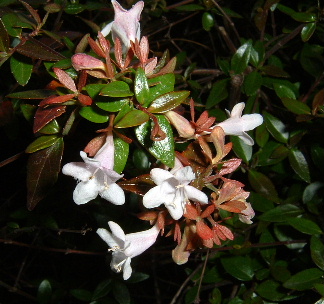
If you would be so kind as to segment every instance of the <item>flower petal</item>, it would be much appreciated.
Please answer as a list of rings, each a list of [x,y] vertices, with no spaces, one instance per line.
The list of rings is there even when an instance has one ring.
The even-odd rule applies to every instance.
[[[112,221],[109,221],[108,224],[111,230],[113,235],[121,240],[121,241],[125,242],[125,234],[122,228],[116,223]],[[119,246],[123,249],[124,246]]]
[[[99,195],[103,198],[112,203],[116,205],[121,205],[125,203],[125,195],[123,189],[115,183],[112,183],[105,187],[104,190],[99,192]]]
[[[190,183],[191,181],[195,179],[195,175],[192,169],[192,167],[188,166],[181,168],[174,173],[174,177],[179,181],[179,184],[186,185]]]
[[[233,108],[231,112],[231,113],[230,117],[233,118],[240,118],[242,115],[243,110],[245,106],[245,103],[243,102],[239,102],[241,103],[236,104]]]
[[[259,114],[246,114],[241,117],[241,122],[244,127],[243,128],[244,131],[247,131],[255,129],[257,127],[263,123],[263,117]]]
[[[74,177],[74,178],[85,182],[89,180],[95,170],[95,168],[90,165],[87,164],[82,162],[72,162],[64,165],[62,169],[62,173],[66,175],[68,175]]]
[[[110,248],[117,246],[118,248],[123,247],[124,243],[124,242],[120,240],[120,239],[116,237],[111,233],[105,229],[103,228],[98,228],[96,232],[102,239],[102,240],[106,242]]]
[[[184,187],[186,194],[189,200],[197,201],[201,203],[206,204],[208,203],[208,199],[207,195],[203,192],[192,186],[188,185]]]
[[[243,134],[238,137],[246,144],[252,146],[254,145],[254,141],[246,132],[242,132],[242,133]]]
[[[156,186],[151,189],[144,195],[143,200],[143,205],[147,208],[154,208],[159,206],[164,203],[164,195],[161,191],[161,186]]]
[[[179,200],[171,204],[165,204],[166,208],[167,208],[171,216],[174,220],[176,220],[180,219],[183,215],[184,211],[182,201],[179,201]]]
[[[159,185],[163,183],[166,180],[172,178],[174,178],[173,174],[166,170],[164,170],[160,168],[155,168],[150,171],[150,173],[151,177],[155,184]]]
[[[131,276],[132,272],[132,269],[130,265],[131,263],[131,258],[127,258],[124,265],[123,272],[123,278],[124,280],[128,280]]]
[[[78,183],[73,193],[73,199],[75,203],[79,205],[87,203],[92,200],[96,198],[101,187],[98,183],[97,179],[95,178],[94,178],[87,181]]]
[[[105,25],[101,31],[102,34],[105,38],[111,31],[111,30],[113,22],[108,23],[107,25]]]

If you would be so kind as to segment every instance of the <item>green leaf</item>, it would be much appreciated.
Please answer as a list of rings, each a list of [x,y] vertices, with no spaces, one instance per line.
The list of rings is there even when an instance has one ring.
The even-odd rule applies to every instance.
[[[313,287],[315,283],[319,283],[321,282],[321,278],[323,275],[323,271],[322,271],[317,268],[310,268],[312,269],[307,269],[300,272],[294,275],[288,280],[283,284],[284,287],[290,289],[298,290],[300,291],[309,289]]]
[[[175,79],[175,75],[172,73],[168,73],[170,74],[167,74],[148,79],[149,91],[149,96],[147,102],[147,104],[149,104],[155,99],[159,96],[172,91],[174,90]]]
[[[206,102],[206,108],[209,109],[213,107],[228,97],[228,91],[227,87],[229,82],[229,79],[225,79],[218,81],[213,84]]]
[[[61,138],[56,135],[47,135],[45,136],[41,136],[37,138],[30,144],[28,146],[25,151],[27,153],[33,153],[40,150],[44,149],[53,145]]]
[[[153,122],[149,121],[141,125],[135,129],[136,136],[140,143],[157,159],[169,167],[174,167],[175,156],[174,149],[174,143],[172,129],[170,124],[168,120],[162,115],[156,115],[156,117],[162,130],[166,135],[165,139],[158,141],[154,141],[150,139],[151,131],[153,127]]]
[[[15,54],[10,57],[10,63],[11,71],[18,83],[23,86],[27,84],[31,76],[33,68],[33,65],[31,59],[20,55],[19,54]]]
[[[114,101],[113,101],[106,97],[105,100],[105,101],[97,101],[96,104],[100,109],[110,112],[117,112],[121,110],[124,106],[124,105],[129,104],[130,100],[128,99],[121,99]],[[100,100],[102,98],[98,99]]]
[[[231,136],[230,139],[233,144],[233,150],[238,157],[242,159],[245,163],[247,163],[251,160],[252,154],[252,146],[246,144],[237,136]]]
[[[133,155],[132,159],[135,167],[139,169],[144,171],[149,169],[151,163],[150,163],[148,155],[142,150],[141,149],[136,149],[133,153]]]
[[[264,196],[268,199],[272,201],[277,201],[278,199],[278,194],[273,183],[272,182],[267,176],[260,172],[251,169],[248,173],[248,178],[251,185],[254,190],[258,193]]]
[[[279,77],[289,77],[289,74],[286,72],[281,68],[277,66],[273,65],[266,65],[262,67],[262,72],[263,72],[270,76]]]
[[[39,304],[46,304],[51,303],[52,291],[51,283],[47,280],[45,278],[40,284],[38,288],[37,295],[37,299]]]
[[[262,297],[262,298],[272,301],[270,302],[275,302],[294,299],[294,298],[298,296],[287,294],[286,290],[285,290],[281,287],[281,283],[271,280],[266,280],[257,286],[256,291],[256,293]]]
[[[254,273],[252,265],[252,260],[247,256],[235,256],[233,257],[229,257],[223,258],[222,257],[221,262],[226,272],[228,273],[237,279],[243,281],[249,281],[253,279]]]
[[[109,293],[112,288],[111,280],[109,279],[107,280],[105,280],[99,283],[93,293],[92,299],[91,300],[93,301],[98,300],[104,297]]]
[[[163,113],[173,109],[180,105],[189,95],[191,91],[173,91],[175,92],[170,92],[162,95],[158,97],[153,101],[148,109],[149,112],[154,113]]]
[[[27,104],[23,103],[21,103],[20,106],[21,111],[23,114],[25,118],[28,122],[32,122],[34,118],[35,113],[37,109],[38,108],[34,105]]]
[[[0,52],[8,53],[10,45],[10,41],[8,33],[1,19],[0,20]]]
[[[80,115],[84,118],[92,122],[97,123],[104,123],[108,121],[109,117],[109,115],[104,111],[98,108],[96,108],[93,106],[88,106],[86,107],[82,107],[79,112]]]
[[[127,287],[123,282],[118,281],[114,281],[113,287],[112,291],[113,291],[114,298],[116,299],[119,304],[130,304],[131,300],[128,288]]]
[[[148,83],[147,78],[145,74],[145,72],[142,68],[138,68],[136,71],[135,77],[134,88],[135,95],[138,102],[143,105],[146,106],[148,105],[149,95],[150,95]]]
[[[56,142],[48,148],[32,153],[29,157],[27,167],[27,188],[28,192],[27,197],[27,206],[29,210],[33,210],[40,200],[44,198],[49,190],[55,183],[57,179],[58,174],[61,169],[61,160],[63,152],[64,143],[62,138],[58,138]]]
[[[312,235],[315,234],[321,234],[323,233],[321,229],[314,221],[304,218],[290,218],[286,220],[289,224],[297,230],[303,233]]]
[[[135,126],[141,125],[149,120],[149,115],[143,111],[134,109],[134,110],[131,111],[126,113],[123,118],[120,119],[115,125],[116,128],[127,128]]]
[[[289,136],[289,132],[286,131],[286,127],[279,119],[264,111],[263,114],[263,118],[264,116],[266,126],[271,135],[278,141],[283,143],[287,143],[288,141]]]
[[[320,182],[315,182],[310,184],[304,189],[302,200],[303,198],[303,203],[306,204],[309,211],[317,215],[320,215],[321,213],[322,206],[324,199],[323,200],[324,194],[324,183]]]
[[[302,29],[301,33],[301,37],[303,42],[307,42],[312,36],[314,33],[316,29],[316,24],[314,21],[313,23],[309,23],[305,25]]]
[[[263,221],[276,222],[286,222],[288,217],[289,218],[293,218],[303,213],[303,210],[296,206],[291,204],[287,204],[283,205],[280,205],[273,209],[266,212],[259,216],[259,219]]]
[[[313,235],[311,238],[310,244],[311,256],[314,263],[322,270],[324,270],[324,245],[322,241],[318,237]]]
[[[311,114],[311,110],[308,106],[308,105],[298,100],[290,98],[282,98],[283,105],[291,112],[297,114],[306,114],[310,115]]]
[[[92,297],[92,293],[90,291],[83,289],[72,289],[71,291],[70,289],[70,294],[77,299],[81,301],[87,302],[91,301]]]
[[[245,43],[237,49],[236,53],[233,56],[231,62],[231,68],[234,72],[235,74],[239,74],[244,72],[248,65],[248,63],[250,59],[252,44],[252,43],[249,39],[249,41]]]
[[[6,29],[7,33],[11,36],[16,37],[20,37],[22,30],[21,28],[15,26],[21,22],[17,14],[13,13],[7,13],[9,14],[4,14],[1,18],[3,24]]]
[[[249,96],[254,95],[255,95],[260,88],[262,83],[262,78],[261,74],[257,71],[253,71],[245,77],[243,88],[244,87],[245,94]]]
[[[300,53],[299,59],[303,69],[311,75],[316,78],[320,76],[322,74],[324,67],[323,57],[324,47],[321,45],[314,44],[304,43]]]
[[[129,85],[125,82],[121,81],[114,81],[104,86],[100,93],[100,95],[114,97],[126,97],[135,95],[130,91]]]
[[[275,82],[273,86],[276,93],[279,98],[285,98],[296,99],[296,96],[293,90],[287,86]]]
[[[305,157],[301,151],[296,149],[297,148],[294,148],[290,150],[288,157],[289,158],[289,162],[294,171],[298,174],[300,178],[309,183],[311,182],[309,167]]]
[[[44,134],[48,134],[48,135],[52,134],[56,134],[60,132],[60,127],[56,119],[53,120],[48,123],[48,124],[38,131],[39,133]]]
[[[116,138],[114,138],[114,144],[115,148],[114,155],[114,170],[118,173],[120,174],[123,171],[127,161],[129,152],[129,144],[125,142],[125,141],[118,137]]]
[[[131,277],[127,282],[130,283],[136,283],[141,282],[148,279],[150,276],[147,274],[139,272],[134,272],[136,273],[133,273]]]
[[[85,6],[79,3],[69,3],[64,7],[64,11],[68,14],[77,14],[81,12],[85,9]]]
[[[255,138],[256,142],[260,147],[264,147],[268,141],[269,137],[269,132],[267,130],[265,123],[262,124],[256,128]]]
[[[214,18],[212,14],[208,12],[204,12],[203,16],[202,17],[202,25],[204,29],[204,30],[209,31],[210,31],[213,26],[214,26],[215,22]]]
[[[291,17],[295,20],[301,22],[315,22],[317,18],[315,14],[304,12],[295,12],[291,14]]]
[[[53,95],[55,95],[55,91],[51,90],[41,89],[39,90],[31,90],[20,92],[11,93],[6,96],[7,97],[11,98],[26,99],[44,99]]]
[[[271,264],[274,260],[276,252],[276,248],[274,247],[268,247],[262,248],[261,246],[260,250],[260,254],[267,264]],[[271,243],[275,242],[275,238],[272,235],[268,229],[266,229],[261,235],[259,241],[259,243]]]

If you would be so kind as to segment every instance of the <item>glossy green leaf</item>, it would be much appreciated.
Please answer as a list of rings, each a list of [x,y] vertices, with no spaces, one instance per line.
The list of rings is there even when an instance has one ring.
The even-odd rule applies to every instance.
[[[151,131],[153,127],[153,122],[149,121],[136,128],[135,131],[137,138],[142,145],[157,159],[169,167],[173,168],[175,159],[174,146],[173,134],[171,126],[168,120],[162,115],[156,115],[160,126],[162,130],[166,135],[165,139],[158,141],[154,141],[150,139]]]
[[[264,42],[259,40],[258,40],[254,42],[254,44],[251,49],[251,55],[250,62],[256,67],[263,63],[265,54],[265,49]]]
[[[170,74],[167,74],[148,79],[149,91],[149,96],[147,100],[147,104],[149,104],[155,99],[159,96],[169,92],[174,91],[175,77],[176,76],[172,73],[168,73]]]
[[[150,276],[148,274],[139,272],[135,272],[134,274],[133,272],[131,278],[126,282],[128,283],[132,283],[130,284],[141,282],[147,280]]]
[[[143,105],[146,106],[148,105],[149,95],[150,95],[149,90],[149,88],[147,78],[145,74],[145,72],[142,68],[138,68],[136,71],[135,77],[134,88],[135,95],[138,102]]]
[[[228,87],[229,79],[225,79],[218,81],[213,84],[206,102],[206,108],[209,109],[213,107],[228,97]]]
[[[267,142],[268,142],[269,136],[269,132],[267,130],[265,123],[262,124],[256,128],[255,138],[256,142],[260,147],[264,147]]]
[[[79,112],[80,115],[84,118],[92,122],[97,123],[104,123],[108,121],[109,117],[108,113],[98,108],[96,108],[93,106],[89,106],[85,107],[82,107]]]
[[[277,201],[278,199],[278,194],[273,183],[267,176],[260,172],[251,169],[251,170],[248,171],[248,175],[249,181],[254,190],[258,193],[273,201]]]
[[[264,116],[266,126],[271,135],[278,141],[284,143],[288,143],[289,133],[286,129],[286,126],[277,118],[267,112],[263,111],[263,118]]]
[[[128,99],[121,99],[114,101],[112,99],[106,98],[106,100],[104,101],[97,101],[96,104],[100,109],[110,112],[117,112],[121,110],[124,106],[124,105],[129,104],[130,100]],[[99,100],[103,100],[103,97],[102,99],[100,98]]]
[[[322,74],[324,67],[323,57],[324,47],[321,45],[316,44],[304,43],[300,52],[300,54],[299,59],[303,69],[308,73],[314,77],[316,78],[320,76]]]
[[[257,71],[253,71],[245,77],[244,83],[243,85],[245,93],[249,96],[254,95],[255,95],[260,88],[262,83],[262,78],[261,74]]]
[[[287,222],[293,227],[299,231],[303,233],[312,235],[317,234],[321,234],[323,233],[320,227],[313,221],[305,218],[299,218],[301,217],[297,218],[291,218],[287,219]]]
[[[307,161],[305,157],[301,151],[295,148],[290,150],[289,157],[289,162],[291,166],[298,176],[305,181],[309,183],[311,182],[311,180],[309,168]]]
[[[298,290],[300,291],[309,289],[313,287],[315,283],[318,283],[322,281],[321,278],[322,277],[324,273],[320,270],[317,268],[310,268],[312,269],[308,269],[301,271],[293,276],[283,284],[284,287],[290,289]]]
[[[133,94],[130,90],[129,86],[126,82],[120,81],[114,81],[104,86],[100,93],[100,95],[114,97],[125,97],[132,96]]]
[[[280,282],[284,282],[290,278],[291,276],[291,274],[289,270],[288,271],[289,264],[287,261],[283,260],[276,260],[278,261],[274,261],[271,266],[271,274],[273,278]]]
[[[85,6],[83,4],[77,3],[67,3],[66,7],[65,5],[64,7],[64,11],[68,14],[77,14],[81,12],[85,9]]]
[[[51,303],[52,292],[52,288],[51,284],[48,280],[44,279],[40,284],[38,288],[37,295],[37,299],[39,304],[46,304]]]
[[[81,301],[87,302],[91,300],[92,296],[92,293],[90,291],[83,289],[72,289],[71,291],[70,289],[70,294],[77,299]]]
[[[317,168],[322,169],[324,166],[324,147],[323,147],[318,143],[314,143],[311,147],[311,157],[313,161],[313,162]]]
[[[324,245],[320,238],[314,235],[311,238],[310,244],[311,256],[314,263],[322,270],[324,270]]]
[[[53,120],[48,123],[48,124],[38,131],[39,133],[44,134],[55,134],[59,133],[60,129],[60,127],[56,119]]]
[[[314,14],[306,12],[295,12],[291,14],[291,17],[297,21],[302,22],[315,22],[317,18],[316,15],[317,14]]]
[[[56,135],[47,135],[45,136],[41,136],[37,138],[30,144],[28,146],[25,151],[27,153],[33,153],[40,150],[44,149],[53,145],[61,138]]]
[[[281,68],[277,66],[273,65],[266,65],[262,67],[262,72],[263,72],[270,76],[277,77],[289,77],[289,74],[286,72]]]
[[[246,144],[237,136],[231,136],[230,139],[233,144],[233,150],[238,157],[242,159],[245,163],[247,163],[251,160],[252,154],[252,146]]]
[[[1,19],[0,20],[0,52],[2,52],[7,53],[9,49],[10,45],[10,41],[8,33]]]
[[[21,28],[17,27],[17,23],[18,25],[20,22],[20,20],[17,14],[13,13],[6,13],[8,14],[4,14],[1,18],[3,24],[6,29],[7,33],[11,36],[16,37],[20,37],[22,30]]]
[[[263,282],[262,282],[258,285],[256,289],[256,293],[266,300],[270,300],[271,302],[275,302],[294,299],[297,296],[293,295],[289,295],[285,290],[283,290],[281,285],[279,282],[272,280],[267,280]]]
[[[118,137],[116,138],[114,138],[114,144],[115,148],[114,155],[114,170],[118,173],[120,174],[124,169],[128,158],[129,152],[129,144],[125,142],[125,141]]]
[[[235,257],[231,257],[223,258],[222,257],[221,262],[226,272],[228,273],[237,279],[243,281],[249,281],[253,279],[254,273],[252,265],[252,261],[249,256],[233,256]]]
[[[316,29],[316,24],[314,21],[313,23],[309,23],[304,26],[301,32],[301,37],[303,42],[307,42],[312,36],[314,33]]]
[[[148,121],[149,119],[149,115],[144,112],[143,111],[134,109],[134,110],[131,111],[125,114],[115,125],[116,128],[127,128],[140,125]]]
[[[153,101],[148,109],[149,112],[154,113],[163,113],[173,109],[180,105],[190,94],[190,92],[188,91],[176,91],[174,92],[170,92],[162,95],[157,98]]]
[[[275,247],[268,247],[262,248],[261,246],[260,250],[260,254],[267,264],[271,264],[274,261],[276,252],[277,251]],[[275,238],[272,235],[268,229],[266,229],[261,235],[259,241],[259,243],[271,243],[275,242]]]
[[[120,304],[130,304],[131,302],[131,300],[128,288],[127,287],[123,282],[115,280],[113,283],[113,289],[112,289],[114,297],[117,301]]]
[[[276,93],[278,97],[283,98],[297,99],[296,98],[296,96],[293,90],[287,86],[286,86],[282,84],[275,83],[273,86]]]
[[[33,68],[33,65],[31,59],[20,55],[14,54],[14,55],[10,57],[10,65],[11,71],[16,80],[19,84],[23,86],[27,84],[31,76]]]
[[[104,297],[109,293],[112,288],[111,280],[109,279],[107,280],[105,280],[99,283],[93,293],[92,297],[92,301],[98,300]]]
[[[302,200],[303,198],[303,203],[307,205],[308,210],[312,213],[318,215],[320,215],[322,211],[322,207],[324,200],[324,183],[318,181],[310,184],[305,188],[303,193]]]
[[[233,70],[235,74],[239,74],[244,72],[248,65],[248,63],[250,59],[252,43],[251,41],[248,41],[238,48],[236,52],[233,56],[231,62],[231,69]]]
[[[55,91],[51,90],[41,89],[37,90],[31,90],[19,92],[11,93],[6,96],[10,98],[27,99],[44,99],[53,95],[55,95]]]
[[[56,142],[47,148],[43,149],[31,154],[29,157],[27,167],[27,206],[29,210],[33,210],[39,201],[43,199],[54,184],[61,169],[61,160],[63,152],[64,143],[62,138],[58,138]]]
[[[281,99],[283,104],[287,109],[293,113],[298,114],[306,114],[310,115],[311,114],[311,110],[308,106],[308,105],[298,100],[290,98],[283,98]]]
[[[85,86],[85,89],[90,97],[93,99],[97,97],[100,93],[102,89],[107,85],[105,84],[89,84]]]
[[[291,204],[287,204],[283,205],[280,205],[273,209],[266,212],[259,216],[259,219],[263,221],[276,222],[286,222],[288,217],[289,218],[293,218],[303,213],[303,210],[296,206]]]
[[[20,106],[21,111],[23,114],[25,118],[28,122],[32,122],[34,118],[35,113],[37,109],[37,106],[23,103],[21,103]]]
[[[149,169],[151,163],[150,163],[148,155],[142,150],[140,149],[136,149],[133,154],[133,155],[132,159],[135,166],[137,168],[144,171]]]
[[[209,12],[204,12],[203,16],[202,17],[202,25],[204,29],[204,30],[209,31],[210,31],[213,26],[214,26],[215,22],[213,15]]]

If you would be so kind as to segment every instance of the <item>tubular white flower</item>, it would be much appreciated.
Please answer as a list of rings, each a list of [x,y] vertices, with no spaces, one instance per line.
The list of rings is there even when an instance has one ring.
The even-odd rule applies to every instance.
[[[114,41],[117,36],[121,40],[126,49],[130,48],[130,41],[135,42],[135,39],[140,40],[140,22],[139,24],[140,16],[144,6],[144,2],[142,1],[137,2],[130,10],[126,10],[115,0],[111,0],[114,10],[115,15],[114,17],[114,21],[110,23],[103,28],[101,32],[103,36],[107,36],[111,31]]]
[[[116,205],[121,205],[125,203],[125,197],[124,192],[121,187],[114,183],[123,176],[113,170],[114,162],[114,146],[112,133],[107,136],[106,142],[100,150],[96,154],[94,158],[89,158],[85,152],[81,151],[80,154],[84,162],[72,162],[63,166],[62,171],[63,174],[72,176],[79,181],[73,193],[73,200],[78,205],[87,203],[96,198],[98,194],[103,198]]]
[[[190,199],[204,204],[208,204],[208,198],[206,194],[194,187],[189,185],[190,182],[195,179],[195,175],[191,167],[187,166],[171,172],[158,168],[152,169],[150,173],[152,179],[157,186],[149,190],[143,197],[143,203],[146,208],[152,208],[157,207],[163,204],[165,205],[173,219],[177,220],[181,218],[185,210],[185,205]]]
[[[224,121],[216,125],[217,126],[221,127],[224,131],[226,135],[233,135],[237,136],[242,139],[245,144],[249,145],[253,145],[254,143],[253,139],[245,132],[251,130],[252,130],[263,123],[263,117],[259,114],[248,114],[241,116],[245,105],[244,101],[240,103],[236,104],[230,113],[227,109],[226,111],[230,117]]]
[[[239,216],[239,220],[244,223],[248,224],[252,224],[253,223],[251,219],[255,216],[255,213],[250,203],[245,202],[245,203],[247,207],[246,209],[242,211],[242,212]]]
[[[125,234],[121,227],[116,223],[112,221],[109,221],[108,224],[112,232],[107,231],[106,229],[100,228],[97,230],[97,234],[107,243],[110,248],[108,251],[112,251],[112,260],[110,265],[112,270],[118,273],[119,272],[123,271],[123,277],[125,281],[131,276],[132,270],[130,264],[132,258],[138,256],[154,244],[159,233],[159,229],[156,225],[149,229],[144,231],[129,234]]]

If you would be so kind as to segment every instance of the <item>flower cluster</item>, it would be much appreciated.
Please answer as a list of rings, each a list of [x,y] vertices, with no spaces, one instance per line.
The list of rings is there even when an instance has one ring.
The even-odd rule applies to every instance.
[[[220,246],[224,240],[234,240],[234,234],[226,224],[221,212],[229,212],[231,217],[236,216],[242,223],[251,224],[254,213],[251,204],[246,201],[250,193],[243,190],[243,183],[224,177],[236,170],[241,165],[241,160],[236,158],[225,160],[232,147],[232,143],[225,143],[226,135],[238,136],[246,145],[254,145],[253,139],[246,132],[254,129],[264,122],[260,114],[248,114],[242,115],[245,104],[241,102],[234,106],[231,112],[227,111],[229,118],[222,122],[215,122],[215,117],[209,117],[207,110],[195,122],[193,101],[191,99],[191,122],[178,113],[178,106],[190,95],[185,91],[172,91],[173,85],[165,85],[158,94],[150,86],[157,86],[165,79],[174,84],[173,70],[176,62],[171,59],[167,64],[165,59],[158,63],[156,57],[149,58],[149,47],[147,37],[140,37],[140,15],[144,6],[143,0],[138,2],[129,10],[125,10],[117,1],[112,0],[115,16],[114,21],[105,26],[99,34],[96,41],[89,37],[88,42],[95,56],[84,53],[77,53],[72,58],[72,64],[75,70],[80,72],[83,78],[87,75],[100,79],[100,84],[90,87],[97,95],[106,96],[108,101],[96,105],[110,113],[108,129],[98,130],[102,134],[90,142],[84,151],[79,152],[83,162],[72,162],[64,165],[62,172],[75,178],[78,182],[73,193],[73,199],[76,204],[86,204],[98,196],[115,205],[123,205],[125,201],[125,189],[143,195],[143,205],[148,209],[139,215],[139,219],[148,220],[153,225],[149,230],[126,234],[118,224],[112,221],[107,222],[110,230],[99,228],[96,233],[107,243],[112,254],[111,269],[116,272],[123,272],[123,277],[126,281],[132,274],[131,259],[141,254],[154,244],[159,234],[173,235],[177,245],[171,255],[177,264],[184,264],[192,251],[203,246],[210,248],[216,245]],[[146,140],[140,141],[147,135],[145,130],[150,130],[149,138],[153,144],[165,141],[174,143],[174,138],[170,136],[171,125],[177,130],[180,138],[191,142],[183,152],[167,151],[174,154],[172,164],[164,167],[156,165],[149,173],[151,189],[142,193],[127,186],[127,180],[117,183],[123,176],[115,167],[116,158],[115,143],[117,137],[127,144],[133,141],[117,129],[140,126],[136,129],[138,141],[145,147]],[[81,93],[82,87],[77,87],[65,71],[56,68],[55,73],[62,84],[74,93],[62,100],[57,97],[53,97],[58,103],[77,98],[83,108],[92,106],[92,98]],[[104,37],[111,33],[115,45],[112,49],[109,41]],[[129,182],[129,184],[146,179],[146,175]],[[134,82],[134,94],[129,88],[128,83]],[[154,77],[149,87],[147,78]],[[157,159],[156,151],[148,149]],[[114,60],[110,57],[114,48]],[[46,106],[53,105],[47,101]]]

